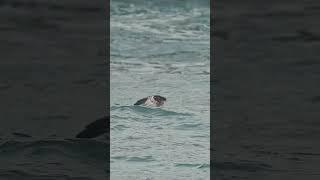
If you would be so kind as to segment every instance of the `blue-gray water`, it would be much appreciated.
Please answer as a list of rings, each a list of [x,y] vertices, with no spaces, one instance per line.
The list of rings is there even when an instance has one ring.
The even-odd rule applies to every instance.
[[[111,68],[111,103],[111,180],[118,180],[135,179],[139,180],[152,179],[209,179],[209,174],[210,108],[209,84],[210,64],[209,56],[210,44],[210,16],[209,1],[163,1],[129,1],[111,0],[111,32],[110,36],[111,46]],[[139,99],[156,93],[167,98],[167,103],[162,107],[156,108],[132,106]]]

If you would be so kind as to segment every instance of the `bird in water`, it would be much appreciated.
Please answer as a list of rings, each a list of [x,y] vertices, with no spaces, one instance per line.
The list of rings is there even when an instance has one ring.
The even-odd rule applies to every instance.
[[[105,116],[105,117],[100,118],[89,124],[85,127],[86,128],[76,135],[76,138],[94,138],[106,133],[110,131],[110,118],[109,116]],[[149,96],[141,99],[137,101],[134,105],[139,105],[154,106],[159,107],[165,104],[163,103],[166,102],[166,98],[158,95],[152,95],[154,96]]]
[[[134,105],[138,105],[153,106],[159,107],[165,104],[163,103],[166,102],[166,98],[159,95],[152,95],[154,96],[149,96],[141,99],[137,101]]]

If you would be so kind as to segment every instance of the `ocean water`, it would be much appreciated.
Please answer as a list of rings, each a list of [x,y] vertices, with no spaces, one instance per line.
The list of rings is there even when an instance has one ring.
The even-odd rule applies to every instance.
[[[134,179],[139,180],[173,180],[184,179],[208,180],[210,175],[209,161],[210,133],[210,88],[209,84],[210,78],[210,16],[209,1],[199,0],[195,1],[187,0],[183,1],[177,0],[158,1],[152,0],[111,0],[110,5],[111,28],[110,41],[110,52],[111,56],[110,69],[111,77],[110,88],[111,130],[110,135],[111,143],[110,162],[111,180],[118,180]],[[132,106],[137,100],[150,95],[160,95],[167,98],[166,104],[162,107],[152,107]]]

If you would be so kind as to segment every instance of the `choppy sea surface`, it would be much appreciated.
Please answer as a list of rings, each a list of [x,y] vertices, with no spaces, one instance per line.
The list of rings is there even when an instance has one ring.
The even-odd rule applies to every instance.
[[[111,0],[110,5],[111,30],[110,39],[110,52],[111,56],[110,69],[111,77],[110,88],[111,130],[110,135],[111,143],[110,162],[111,180],[124,180],[128,179],[147,180],[170,179],[168,180],[187,179],[208,180],[210,175],[209,171],[210,123],[210,89],[209,85],[210,65],[210,12],[208,0],[194,1],[189,0],[181,1],[177,0],[165,1]],[[132,106],[137,100],[150,95],[160,95],[167,98],[166,104],[160,108]]]

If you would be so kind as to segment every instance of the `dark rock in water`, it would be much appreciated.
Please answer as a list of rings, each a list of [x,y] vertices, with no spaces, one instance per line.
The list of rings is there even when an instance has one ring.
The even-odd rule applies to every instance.
[[[111,117],[107,116],[102,118],[101,118],[87,125],[84,130],[77,134],[76,137],[77,138],[94,138],[99,136],[103,134],[108,132],[110,128],[109,126],[110,118]]]

